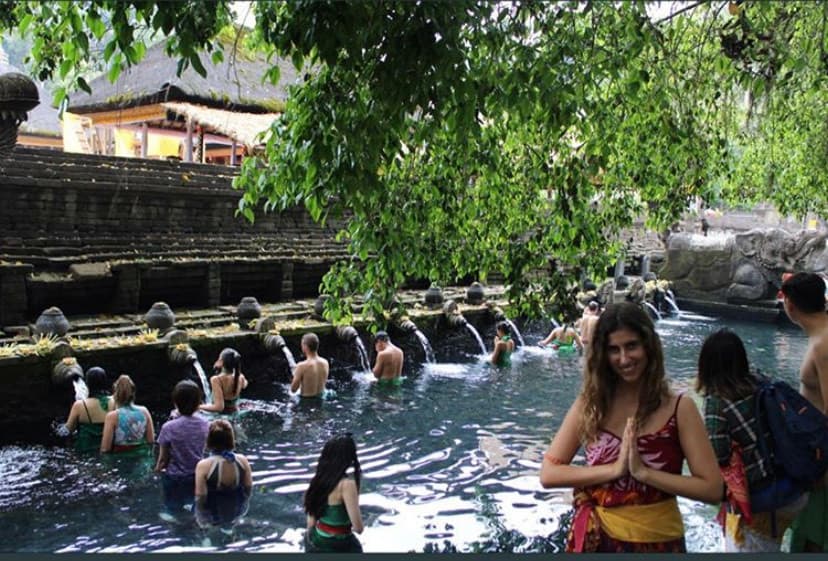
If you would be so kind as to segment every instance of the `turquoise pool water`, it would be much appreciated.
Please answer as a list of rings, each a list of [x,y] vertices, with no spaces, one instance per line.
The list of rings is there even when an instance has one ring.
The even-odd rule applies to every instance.
[[[300,502],[323,442],[333,434],[350,430],[356,438],[363,470],[362,509],[367,528],[360,538],[366,552],[479,551],[557,551],[563,539],[555,533],[569,509],[569,492],[541,490],[537,477],[542,454],[577,391],[580,383],[580,357],[560,359],[551,351],[530,346],[547,334],[529,331],[523,334],[529,346],[515,352],[511,369],[495,371],[478,358],[458,354],[463,363],[427,364],[409,375],[400,389],[382,390],[371,384],[367,373],[356,373],[351,380],[335,382],[338,398],[319,407],[293,402],[284,384],[275,386],[275,401],[248,399],[239,423],[247,438],[238,450],[248,456],[253,467],[254,493],[248,514],[230,534],[202,531],[189,521],[174,524],[160,519],[160,483],[145,467],[76,456],[71,450],[39,447],[8,447],[0,449],[0,552],[271,551],[301,551],[304,520]],[[726,325],[737,331],[745,341],[751,360],[765,371],[794,382],[807,339],[797,330],[760,324],[715,321],[665,319],[659,322],[670,376],[678,387],[690,387],[701,342],[709,331]],[[719,551],[720,530],[712,520],[716,508],[681,499],[690,551]]]

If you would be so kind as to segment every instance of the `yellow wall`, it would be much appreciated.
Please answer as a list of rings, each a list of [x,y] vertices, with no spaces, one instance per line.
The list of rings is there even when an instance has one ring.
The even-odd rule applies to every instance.
[[[140,156],[140,139],[136,137],[136,131],[116,128],[114,131],[115,143],[115,156],[131,157]]]
[[[85,152],[80,142],[78,133],[82,133],[80,121],[80,116],[64,111],[62,119],[63,141],[64,152],[83,153]]]
[[[172,137],[154,133],[149,133],[148,138],[148,146],[147,153],[148,157],[156,157],[179,156],[179,151],[180,139],[176,137]]]

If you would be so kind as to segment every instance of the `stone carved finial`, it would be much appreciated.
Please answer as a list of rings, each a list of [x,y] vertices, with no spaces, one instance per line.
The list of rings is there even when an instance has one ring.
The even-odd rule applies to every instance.
[[[39,95],[36,86],[33,81],[23,74],[15,73],[0,74],[0,157],[9,154],[15,146],[17,139],[17,131],[20,123],[28,118],[28,112],[39,104]]]

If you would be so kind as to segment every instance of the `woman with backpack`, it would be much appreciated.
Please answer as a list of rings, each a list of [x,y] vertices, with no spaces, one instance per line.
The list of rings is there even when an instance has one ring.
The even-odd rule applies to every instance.
[[[757,417],[757,393],[761,384],[759,378],[751,372],[746,352],[741,339],[733,332],[723,329],[708,336],[704,342],[699,356],[696,389],[704,398],[705,424],[727,486],[727,500],[723,505],[718,519],[725,527],[725,550],[729,552],[762,552],[779,551],[782,536],[798,511],[805,506],[806,495],[787,478],[776,472],[773,441],[766,418]]]

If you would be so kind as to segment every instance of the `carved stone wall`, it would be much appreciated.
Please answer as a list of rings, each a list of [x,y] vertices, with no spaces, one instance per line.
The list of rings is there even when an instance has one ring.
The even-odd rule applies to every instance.
[[[781,284],[781,275],[787,271],[828,272],[828,255],[825,232],[801,231],[793,234],[780,229],[765,229],[756,229],[734,235],[706,238],[693,234],[679,233],[670,237],[665,264],[659,275],[672,282],[676,293],[686,298],[732,302],[751,302],[773,298]]]

